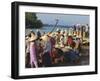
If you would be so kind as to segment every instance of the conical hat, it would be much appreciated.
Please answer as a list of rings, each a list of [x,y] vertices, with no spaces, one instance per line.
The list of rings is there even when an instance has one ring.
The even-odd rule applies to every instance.
[[[63,28],[61,31],[61,34],[63,34],[64,30],[63,32]]]
[[[42,40],[47,41],[49,40],[48,36],[46,35],[45,35],[41,37]]]
[[[81,38],[81,36],[76,36],[76,38]]]
[[[64,30],[66,34],[68,31],[68,30]]]
[[[70,34],[69,32],[68,36],[72,36],[71,32]]]
[[[29,39],[28,35],[27,37],[26,35],[25,39]]]
[[[37,39],[37,36],[33,36],[35,37],[31,37],[30,40],[33,41]]]
[[[76,33],[74,31],[74,36],[76,36]]]
[[[52,32],[51,34],[49,34],[50,37],[54,37],[53,36]]]

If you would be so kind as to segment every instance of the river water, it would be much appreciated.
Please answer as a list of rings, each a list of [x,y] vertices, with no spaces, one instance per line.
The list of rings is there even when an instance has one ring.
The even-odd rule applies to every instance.
[[[45,33],[51,32],[53,30],[53,33],[54,32],[58,29],[63,30],[68,30],[68,28],[66,27],[57,27],[56,26],[54,30],[52,29],[55,27],[44,27],[43,27],[39,29],[38,29],[41,33],[42,35],[45,31]],[[37,29],[35,28],[36,29],[32,28],[34,29],[27,29],[29,28],[25,29],[25,35],[29,34],[31,30],[32,31],[36,33]]]

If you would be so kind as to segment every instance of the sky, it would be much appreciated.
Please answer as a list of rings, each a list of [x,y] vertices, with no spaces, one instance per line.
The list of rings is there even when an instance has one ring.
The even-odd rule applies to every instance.
[[[89,24],[89,15],[82,15],[76,14],[78,15],[72,14],[60,14],[56,13],[58,14],[44,13],[38,13],[36,14],[38,18],[39,19],[45,24],[55,24],[56,23],[56,19],[59,19],[58,25],[69,25],[82,24]]]

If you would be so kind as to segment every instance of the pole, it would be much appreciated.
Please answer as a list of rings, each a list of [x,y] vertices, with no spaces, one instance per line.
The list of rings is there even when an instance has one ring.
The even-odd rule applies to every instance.
[[[57,25],[59,20],[57,18],[56,20],[56,25],[55,23],[54,28],[50,31],[53,32]]]

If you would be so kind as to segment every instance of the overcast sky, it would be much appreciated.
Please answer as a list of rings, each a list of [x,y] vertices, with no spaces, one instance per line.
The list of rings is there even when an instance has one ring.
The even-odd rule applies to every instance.
[[[46,13],[38,13],[36,14],[38,18],[39,19],[45,24],[55,24],[56,23],[55,19],[59,19],[59,20],[58,24],[61,25],[68,25],[81,24],[89,24],[89,16],[87,15],[81,15],[67,14],[52,14],[48,13],[50,14]]]

